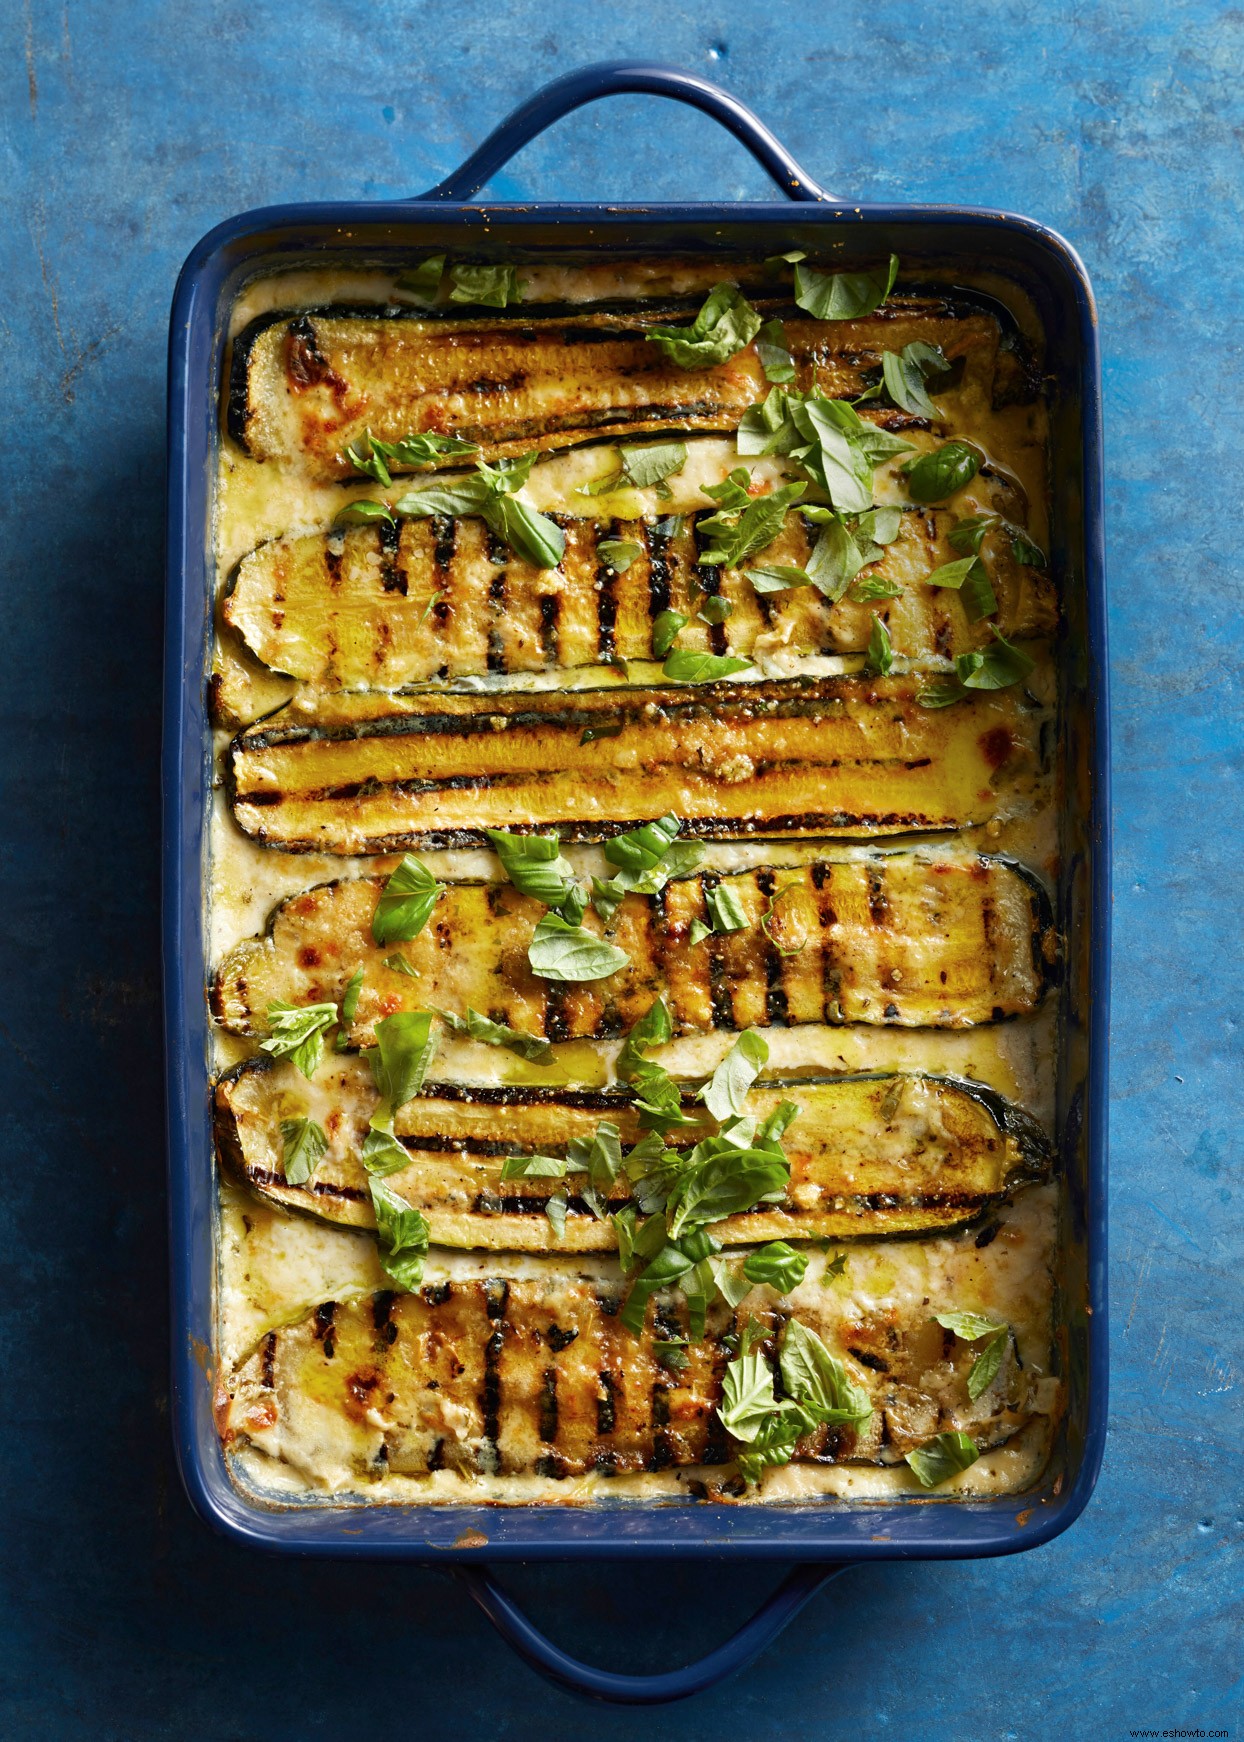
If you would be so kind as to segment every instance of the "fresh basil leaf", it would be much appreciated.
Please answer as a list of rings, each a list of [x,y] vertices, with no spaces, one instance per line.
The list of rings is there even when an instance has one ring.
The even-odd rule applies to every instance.
[[[472,476],[449,483],[424,483],[402,495],[394,505],[396,513],[406,518],[420,519],[443,515],[451,517],[482,516],[493,493],[486,479],[478,472]]]
[[[927,584],[936,588],[945,588],[959,591],[968,621],[975,622],[998,611],[998,603],[987,569],[979,557],[974,555],[939,566],[927,576]]]
[[[984,538],[991,527],[998,522],[998,515],[985,513],[959,518],[947,535],[948,542],[956,550],[968,552],[974,556],[979,555]]]
[[[899,597],[903,595],[903,589],[881,575],[857,579],[852,588],[851,595],[855,601],[865,603]]]
[[[687,445],[679,440],[659,443],[624,444],[619,447],[622,481],[636,488],[650,488],[659,486],[682,470],[686,463],[688,452]]]
[[[840,520],[834,519],[824,525],[808,561],[807,572],[812,583],[829,602],[835,603],[842,598],[851,582],[864,565],[864,559],[855,540]]]
[[[618,1243],[618,1254],[620,1267],[624,1275],[631,1269],[634,1241],[636,1231],[637,1217],[635,1209],[631,1206],[627,1206],[610,1217]]]
[[[719,1256],[707,1261],[716,1291],[731,1310],[736,1309],[752,1290],[753,1284],[744,1274],[743,1266],[736,1262],[729,1262]]]
[[[372,478],[383,487],[391,487],[393,480],[385,460],[384,444],[378,444],[368,427],[359,441],[346,445],[341,456],[355,470]]]
[[[432,1026],[434,1013],[428,1011],[400,1013],[380,1019],[375,1026],[377,1046],[366,1053],[382,1101],[392,1113],[419,1093],[436,1048],[437,1036]]]
[[[719,1064],[698,1096],[719,1123],[741,1116],[746,1097],[769,1056],[768,1043],[756,1029],[748,1029],[743,1032]]]
[[[863,1422],[873,1413],[867,1394],[850,1377],[843,1363],[829,1351],[819,1336],[794,1318],[787,1323],[783,1336],[779,1360],[784,1387],[790,1395],[808,1406],[820,1422]]]
[[[973,555],[941,565],[928,574],[927,583],[930,587],[958,590],[963,584],[968,574],[975,565],[978,559]]]
[[[764,1469],[789,1463],[799,1440],[817,1425],[800,1406],[788,1404],[766,1418],[747,1450],[738,1454],[736,1461],[739,1472],[750,1486],[758,1484]]]
[[[267,1005],[266,1018],[271,1033],[260,1043],[261,1049],[277,1057],[287,1057],[306,1078],[312,1078],[323,1054],[325,1034],[338,1020],[337,1005],[326,1002],[299,1007],[278,998]]]
[[[795,380],[796,373],[784,326],[780,319],[772,319],[761,327],[756,339],[757,355],[767,380],[772,383],[785,384]]]
[[[887,628],[878,615],[873,616],[867,655],[869,668],[881,676],[889,674],[893,664],[893,653],[891,641]]]
[[[733,603],[719,595],[709,595],[697,615],[700,620],[711,626],[723,624],[733,613]]]
[[[702,1230],[693,1230],[681,1244],[667,1243],[656,1254],[633,1284],[626,1302],[619,1316],[620,1322],[637,1335],[642,1334],[648,1301],[654,1293],[671,1285],[689,1274],[701,1260],[720,1249],[719,1243]],[[649,1224],[645,1224],[632,1252],[638,1252],[643,1243]],[[662,1228],[661,1219],[654,1217],[651,1221],[659,1235]]]
[[[585,727],[581,733],[579,742],[581,746],[597,741],[619,737],[624,729],[621,721],[606,725],[597,727]]]
[[[890,294],[898,273],[898,256],[891,254],[887,267],[860,273],[821,273],[801,262],[795,265],[795,303],[818,320],[837,320],[858,318],[873,312]]]
[[[768,594],[787,590],[794,587],[814,585],[811,577],[805,569],[792,565],[774,565],[762,568],[745,570],[746,574],[757,593]]]
[[[651,1345],[653,1353],[659,1363],[674,1374],[680,1374],[686,1371],[690,1364],[686,1341],[682,1339],[655,1339]]]
[[[671,653],[662,667],[663,675],[672,682],[703,683],[719,681],[752,666],[751,659],[734,656],[720,656],[705,652],[685,650]]]
[[[555,909],[565,905],[574,886],[574,868],[560,853],[559,836],[534,834],[520,835],[489,828],[486,833],[500,860],[506,876],[519,892]]]
[[[808,1257],[798,1252],[784,1241],[773,1241],[746,1257],[743,1267],[744,1275],[751,1283],[771,1286],[780,1294],[787,1294],[802,1282],[809,1262]]]
[[[744,1354],[727,1364],[723,1379],[722,1402],[717,1412],[722,1423],[733,1436],[746,1444],[753,1441],[765,1420],[780,1407],[775,1395],[773,1374],[763,1355]]]
[[[795,1103],[784,1100],[761,1124],[757,1129],[753,1140],[755,1147],[780,1149],[780,1139],[799,1115],[800,1109]]]
[[[908,467],[906,474],[907,489],[912,501],[922,505],[943,501],[971,482],[980,469],[981,456],[977,449],[962,441],[951,440],[934,450],[924,453]]]
[[[569,923],[558,915],[549,912],[537,925],[528,949],[528,959],[533,972],[540,978],[577,983],[604,979],[628,965],[629,959],[625,952],[597,937],[579,925]]]
[[[951,367],[940,347],[916,340],[897,353],[884,351],[882,359],[884,386],[895,405],[913,415],[934,419],[941,415],[928,392],[926,383],[931,375],[949,373]]]
[[[652,646],[655,657],[662,659],[668,654],[678,634],[686,625],[689,620],[683,613],[668,609],[659,613],[653,624],[652,635]]]
[[[879,546],[886,546],[898,538],[902,524],[902,510],[896,507],[877,507],[860,514],[856,530],[862,538]]]
[[[517,268],[512,265],[476,265],[461,263],[448,268],[451,285],[449,300],[456,303],[501,308],[522,301],[525,282],[519,279]]]
[[[804,494],[806,487],[802,482],[783,486],[757,498],[748,498],[746,506],[726,508],[698,522],[697,532],[710,541],[697,558],[699,564],[738,567],[747,556],[768,546],[782,531],[789,508]]]
[[[347,984],[341,1005],[341,1022],[344,1027],[352,1024],[356,1016],[364,978],[364,970],[361,966],[353,974]]]
[[[643,553],[642,547],[636,542],[629,540],[608,540],[600,540],[597,545],[597,553],[615,573],[625,573]]]
[[[286,1182],[291,1185],[305,1183],[313,1174],[327,1151],[328,1139],[322,1127],[308,1115],[280,1121],[283,1150],[283,1167]]]
[[[567,1158],[535,1154],[509,1156],[503,1162],[501,1176],[503,1181],[519,1178],[564,1178],[569,1170]]]
[[[992,1385],[1010,1341],[1009,1327],[1003,1327],[985,1346],[969,1373],[967,1384],[968,1396],[975,1401]]]
[[[508,494],[493,496],[483,511],[485,521],[511,548],[520,558],[541,569],[555,569],[564,557],[566,539],[564,531],[555,521]]]
[[[478,454],[479,446],[475,442],[430,431],[409,433],[394,444],[382,443],[371,437],[372,450],[380,450],[387,461],[403,468],[428,469],[439,459],[450,457],[465,457]]]
[[[384,503],[369,499],[356,499],[342,506],[334,516],[333,527],[352,525],[369,525],[381,522],[391,525],[395,524],[394,510]]]
[[[783,264],[800,262],[807,258],[806,252],[801,250],[792,250],[785,253],[777,254],[765,258],[763,262],[764,270],[768,273],[779,272]]]
[[[676,815],[668,814],[653,822],[614,837],[604,844],[604,855],[608,862],[628,871],[637,872],[651,871],[660,864],[680,831],[681,825]]]
[[[554,1056],[553,1048],[548,1042],[535,1036],[525,1034],[488,1018],[469,1006],[465,1019],[438,1009],[435,1013],[451,1031],[486,1045],[502,1047],[531,1062],[547,1064]]]
[[[545,1214],[555,1239],[560,1241],[564,1236],[569,1203],[567,1194],[563,1191],[552,1195],[545,1201]]]
[[[714,932],[720,935],[744,929],[749,923],[736,891],[731,884],[721,884],[705,891],[704,899]]]
[[[645,1060],[631,1066],[629,1081],[641,1128],[663,1134],[675,1127],[696,1124],[695,1120],[683,1111],[681,1087],[662,1066]]]
[[[615,1070],[620,1080],[630,1083],[636,1071],[644,1062],[644,1054],[653,1047],[667,1043],[672,1038],[673,1026],[669,1011],[663,999],[658,998],[644,1015],[636,1022],[627,1035],[617,1058]]]
[[[414,269],[399,276],[395,282],[396,288],[405,291],[417,302],[430,305],[436,300],[446,265],[446,254],[437,254],[426,258]]]
[[[688,931],[688,947],[694,948],[707,937],[713,935],[713,928],[697,917],[692,919]]]
[[[423,863],[410,854],[406,854],[385,884],[372,917],[371,929],[374,940],[380,945],[413,940],[424,928],[445,891],[445,885],[437,881]]]
[[[671,540],[682,535],[684,529],[685,517],[681,515],[671,515],[653,523],[652,531],[666,540]]]
[[[1011,528],[1011,551],[1016,562],[1043,570],[1047,565],[1047,559],[1044,552],[1021,529]]]
[[[847,1262],[847,1253],[839,1252],[831,1259],[827,1259],[822,1275],[822,1286],[828,1286],[831,1281],[845,1274]]]
[[[917,705],[931,709],[946,707],[966,699],[968,691],[956,677],[955,679],[931,685],[927,688],[918,692],[916,698]]]
[[[669,360],[685,370],[702,370],[725,362],[750,343],[762,326],[762,319],[733,284],[721,282],[714,287],[692,323],[685,327],[654,327],[646,334],[647,340],[657,345]]]
[[[1035,663],[1028,655],[1005,639],[994,626],[989,625],[993,641],[989,647],[958,655],[955,660],[956,672],[961,683],[968,689],[991,690],[1000,689],[1021,681],[1032,672]]]
[[[411,1157],[390,1129],[385,1129],[383,1125],[367,1130],[361,1149],[361,1162],[366,1172],[373,1177],[382,1178],[404,1170],[410,1163]],[[378,1111],[382,1121],[392,1122],[392,1112],[383,1107]]]
[[[412,1292],[422,1280],[429,1243],[430,1230],[423,1215],[392,1189],[373,1176],[369,1184],[376,1221],[381,1266],[389,1278],[401,1289]]]
[[[419,978],[418,972],[401,952],[397,952],[385,958],[383,965],[390,970],[412,978]]]
[[[906,1459],[922,1486],[929,1488],[937,1486],[971,1466],[980,1456],[979,1450],[967,1434],[961,1431],[939,1433],[923,1446],[906,1454]]]

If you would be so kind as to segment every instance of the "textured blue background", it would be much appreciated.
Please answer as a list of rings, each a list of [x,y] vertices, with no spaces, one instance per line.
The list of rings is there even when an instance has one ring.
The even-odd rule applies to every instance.
[[[1240,1131],[1241,582],[1236,542],[1244,416],[1242,175],[1244,14],[1197,0],[1058,6],[968,0],[934,9],[888,0],[700,6],[701,24],[637,0],[275,5],[10,1],[0,22],[4,221],[0,236],[0,369],[6,413],[0,719],[5,1179],[0,1205],[6,1327],[0,1341],[4,1619],[0,1626],[0,1732],[6,1737],[245,1742],[417,1732],[528,1737],[891,1735],[902,1739],[1122,1737],[1137,1726],[1241,1724]],[[265,1561],[209,1537],[191,1516],[171,1465],[166,1418],[162,1101],[157,991],[158,689],[165,319],[176,269],[199,234],[231,211],[276,200],[413,193],[444,174],[521,96],[571,64],[622,53],[664,59],[715,76],[756,108],[828,187],[867,199],[957,200],[1027,212],[1066,233],[1083,252],[1100,298],[1106,357],[1118,855],[1113,1097],[1113,1394],[1105,1475],[1087,1517],[1051,1548],[1003,1563],[874,1567],[847,1575],[743,1679],[680,1710],[649,1716],[589,1712],[519,1667],[443,1573]],[[762,196],[761,172],[704,117],[631,97],[581,113],[535,144],[493,188],[498,197]],[[508,1579],[560,1638],[620,1667],[660,1667],[706,1646],[744,1615],[775,1574],[522,1569]]]

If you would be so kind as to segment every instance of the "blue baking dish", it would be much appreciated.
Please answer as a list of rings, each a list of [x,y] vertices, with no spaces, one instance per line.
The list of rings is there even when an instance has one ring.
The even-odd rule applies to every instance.
[[[170,334],[168,576],[164,710],[164,971],[168,1072],[174,1430],[183,1481],[199,1514],[237,1541],[273,1551],[442,1563],[454,1567],[514,1646],[547,1675],[594,1696],[640,1704],[679,1697],[706,1686],[753,1656],[826,1579],[865,1559],[983,1557],[1034,1548],[1065,1530],[1085,1507],[1097,1477],[1107,1420],[1106,1195],[1109,948],[1109,767],[1099,359],[1096,311],[1085,271],[1069,244],[1041,225],[1009,214],[959,207],[858,205],[829,196],[806,175],[756,117],[723,91],[685,72],[643,64],[589,66],[549,85],[507,119],[454,175],[414,201],[280,206],[236,216],[211,231],[191,252],[175,289]],[[1020,1499],[743,1507],[688,1502],[561,1507],[263,1505],[232,1483],[212,1419],[212,1377],[215,1184],[209,1097],[204,878],[212,761],[205,687],[212,627],[212,498],[228,308],[244,280],[293,261],[469,249],[473,255],[654,253],[769,254],[797,246],[844,259],[892,251],[941,279],[989,268],[1028,294],[1045,328],[1051,397],[1052,561],[1062,580],[1065,840],[1060,897],[1066,946],[1058,1127],[1069,1214],[1063,1312],[1069,1405],[1054,1457],[1038,1489]],[[534,1630],[484,1570],[491,1562],[677,1557],[796,1562],[796,1569],[740,1634],[699,1663],[656,1677],[615,1676],[574,1662]],[[515,150],[557,119],[598,96],[652,93],[695,105],[727,126],[774,177],[785,200],[732,204],[478,206],[467,203]]]

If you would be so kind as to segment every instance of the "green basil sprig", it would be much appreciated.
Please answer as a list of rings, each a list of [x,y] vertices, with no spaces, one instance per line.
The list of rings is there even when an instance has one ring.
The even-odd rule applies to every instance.
[[[765,1468],[788,1463],[799,1440],[822,1424],[862,1425],[873,1413],[867,1394],[849,1377],[842,1362],[832,1355],[817,1334],[795,1319],[790,1319],[783,1333],[779,1365],[786,1397],[779,1401],[775,1395],[772,1372],[763,1355],[753,1355],[744,1347],[726,1369],[718,1415],[729,1432],[747,1448],[736,1460],[747,1483],[756,1484]]]
[[[906,485],[912,501],[924,505],[943,501],[971,482],[981,467],[981,455],[975,447],[958,440],[952,440],[922,455],[906,467]]]
[[[369,476],[386,488],[393,484],[392,469],[427,469],[444,457],[465,457],[479,453],[478,443],[432,432],[410,433],[396,442],[390,443],[379,440],[368,427],[361,439],[346,446],[341,455],[355,470]]]
[[[431,1230],[424,1216],[378,1177],[371,1177],[369,1183],[377,1230],[380,1263],[385,1273],[401,1290],[412,1291],[422,1282]]]
[[[261,1049],[276,1057],[287,1057],[306,1078],[312,1078],[323,1055],[326,1032],[338,1022],[337,1004],[326,1002],[297,1006],[278,998],[268,1004],[265,1015],[271,1034],[260,1043]]]
[[[932,1314],[935,1321],[952,1332],[963,1341],[976,1342],[986,1339],[984,1348],[970,1370],[967,1382],[968,1396],[975,1402],[991,1384],[999,1371],[1003,1356],[1011,1340],[1010,1325],[970,1312],[952,1311]]]
[[[677,366],[687,370],[701,370],[726,362],[753,340],[763,324],[762,318],[743,296],[736,285],[721,281],[711,291],[692,323],[685,327],[654,327],[645,335]]]
[[[850,402],[830,399],[818,390],[806,395],[774,386],[765,400],[748,408],[740,422],[737,443],[741,455],[785,455],[793,459],[840,513],[865,513],[873,508],[873,473],[876,467],[895,455],[912,452],[912,444],[861,417]]]
[[[744,468],[736,468],[723,484],[706,487],[706,493],[723,504],[718,512],[701,520],[697,528],[698,534],[709,541],[697,558],[699,564],[738,567],[747,556],[770,545],[783,528],[788,510],[805,492],[807,486],[801,483],[788,484],[754,499],[749,495],[750,473]]]
[[[283,1168],[286,1182],[291,1185],[305,1183],[313,1174],[327,1151],[328,1139],[322,1127],[308,1116],[282,1120],[280,1126],[283,1149]]]
[[[907,1453],[906,1460],[923,1487],[931,1488],[939,1485],[971,1466],[981,1456],[978,1448],[968,1435],[961,1431],[941,1432],[921,1447]]]
[[[796,305],[822,321],[858,318],[874,312],[888,297],[895,283],[899,267],[898,256],[891,254],[885,267],[860,273],[822,273],[800,261],[795,263],[794,281]]]
[[[593,879],[592,905],[605,922],[612,920],[619,904],[629,893],[652,896],[661,892],[670,878],[686,875],[700,864],[706,851],[702,842],[677,840],[681,825],[676,817],[668,815],[638,829],[621,834],[605,844],[604,855],[610,863],[620,868],[609,880]]]
[[[527,482],[538,455],[534,451],[516,458],[498,460],[494,466],[478,460],[475,474],[451,483],[423,485],[403,495],[394,505],[395,513],[410,518],[477,516],[522,559],[543,570],[557,567],[565,553],[565,534],[555,521],[519,501],[516,494]]]

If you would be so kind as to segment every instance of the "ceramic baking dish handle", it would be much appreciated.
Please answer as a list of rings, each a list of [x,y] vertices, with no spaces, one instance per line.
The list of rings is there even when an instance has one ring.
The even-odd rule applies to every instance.
[[[605,1702],[629,1705],[654,1705],[672,1702],[708,1689],[751,1662],[826,1583],[848,1570],[851,1563],[840,1565],[808,1565],[793,1570],[747,1622],[733,1636],[705,1656],[681,1668],[656,1674],[627,1674],[599,1669],[570,1656],[535,1628],[515,1602],[502,1591],[485,1568],[474,1566],[455,1567],[455,1573],[506,1641],[536,1671],[571,1691]]]
[[[468,202],[519,149],[556,121],[589,102],[616,94],[655,94],[694,106],[716,119],[740,140],[786,194],[796,201],[817,202],[833,199],[811,179],[752,111],[718,86],[680,69],[643,63],[605,62],[579,69],[546,85],[505,119],[455,172],[419,197],[421,201]]]

